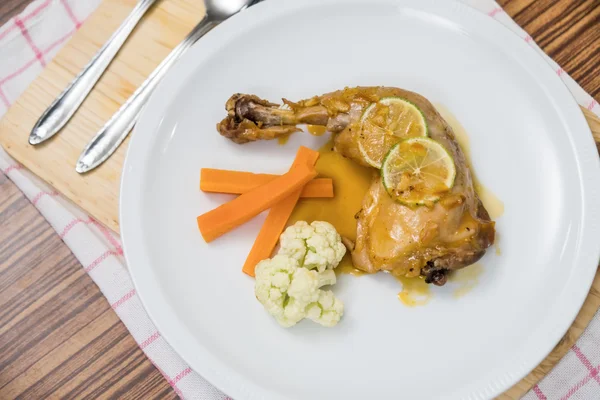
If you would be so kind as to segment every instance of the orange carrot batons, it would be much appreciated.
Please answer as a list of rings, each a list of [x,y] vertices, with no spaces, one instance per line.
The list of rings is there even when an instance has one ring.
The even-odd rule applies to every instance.
[[[201,168],[200,189],[205,192],[236,194],[243,194],[271,181],[280,175],[270,174],[258,174],[250,172],[205,168]],[[318,178],[312,180],[306,184],[300,196],[302,198],[328,198],[333,197],[333,182],[331,178]]]
[[[285,174],[267,183],[239,196],[235,199],[197,217],[197,223],[200,231],[205,241],[209,242],[250,220],[255,216],[279,202],[301,188],[318,174],[305,163],[292,168]]]
[[[254,276],[255,265],[262,260],[270,257],[276,245],[278,240],[290,217],[303,189],[298,189],[281,201],[275,204],[270,210],[264,223],[244,264],[242,271],[250,276]],[[301,147],[298,152],[290,171],[305,166],[313,168],[319,156],[319,153],[305,147]]]

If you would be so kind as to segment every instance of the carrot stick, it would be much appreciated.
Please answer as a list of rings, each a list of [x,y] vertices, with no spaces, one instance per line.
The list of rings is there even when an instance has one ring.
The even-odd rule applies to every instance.
[[[263,225],[244,264],[242,271],[248,275],[254,277],[256,264],[262,260],[270,257],[274,249],[281,234],[284,229],[301,194],[302,189],[298,189],[287,197],[273,206],[269,212]],[[301,147],[298,152],[295,160],[290,170],[291,171],[304,165],[313,168],[319,156],[319,153],[305,147]]]
[[[334,198],[333,180],[330,178],[317,178],[310,181],[306,184],[300,194],[301,198]]]
[[[236,194],[241,194],[252,190],[261,185],[268,183],[279,176],[274,174],[258,174],[249,172],[206,168],[201,168],[200,189],[205,192]],[[302,198],[328,198],[333,197],[333,183],[331,178],[317,178],[306,184],[300,196]]]
[[[197,222],[200,232],[207,243],[211,241],[248,221],[258,214],[284,199],[294,192],[300,189],[309,181],[317,175],[316,171],[305,164],[293,168],[287,173],[270,182],[240,196],[233,200],[197,217]]]

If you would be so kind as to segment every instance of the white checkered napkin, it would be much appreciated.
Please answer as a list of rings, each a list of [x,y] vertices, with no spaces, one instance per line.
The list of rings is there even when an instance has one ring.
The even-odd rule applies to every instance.
[[[0,149],[0,168],[23,192],[49,222],[72,251],[101,290],[142,350],[165,377],[180,397],[191,399],[227,399],[227,397],[190,369],[161,336],[143,308],[132,283],[122,256],[123,251],[118,237],[58,194],[22,167]],[[0,28],[0,117],[25,89],[102,0],[36,0],[23,13]],[[561,399],[600,399],[600,315],[597,314],[578,342],[551,372],[524,397],[528,400]],[[537,50],[541,51],[528,35],[515,24],[493,0],[462,0],[506,25]],[[599,115],[600,106],[556,64],[542,53],[571,91],[578,102]]]
[[[98,4],[97,0],[90,1],[82,0],[78,1],[44,0],[34,2],[20,15],[12,19],[0,29],[0,92],[1,114],[17,98],[26,87],[23,83],[32,81],[53,57],[64,43],[72,36],[81,25],[83,19],[93,11]]]

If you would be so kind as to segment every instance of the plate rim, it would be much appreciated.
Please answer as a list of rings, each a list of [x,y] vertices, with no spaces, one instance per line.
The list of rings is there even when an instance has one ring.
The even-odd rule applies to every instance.
[[[203,363],[186,353],[182,338],[191,335],[176,317],[167,317],[159,312],[155,293],[146,292],[148,286],[157,286],[155,281],[150,283],[148,271],[138,270],[143,263],[132,262],[135,252],[143,251],[134,229],[140,218],[136,218],[134,211],[137,203],[131,191],[139,187],[140,178],[144,177],[144,149],[150,149],[150,145],[144,142],[140,132],[159,129],[162,123],[164,113],[199,63],[210,58],[211,51],[237,37],[236,29],[240,31],[257,26],[280,13],[285,13],[295,9],[332,5],[359,4],[369,5],[374,2],[367,0],[279,0],[262,3],[234,16],[214,29],[204,38],[195,44],[176,64],[159,84],[144,108],[134,129],[125,158],[120,188],[119,215],[124,253],[134,286],[144,308],[162,336],[173,349],[189,366],[221,391],[237,399],[281,399],[277,394],[255,384],[212,356],[207,348],[199,344],[194,347],[202,352]],[[473,393],[473,398],[482,399],[498,395],[519,381],[538,365],[551,351],[574,321],[590,290],[600,255],[600,243],[595,243],[588,238],[600,235],[600,210],[595,210],[592,204],[600,202],[600,188],[595,188],[594,183],[600,181],[600,161],[596,153],[590,129],[574,98],[546,60],[516,34],[500,22],[458,0],[376,0],[377,3],[388,4],[409,5],[421,11],[431,6],[462,22],[467,19],[479,29],[489,29],[498,33],[499,37],[496,41],[506,40],[515,51],[525,55],[529,68],[541,69],[547,83],[545,94],[554,105],[561,104],[561,118],[571,129],[567,134],[572,145],[582,193],[582,216],[577,255],[587,266],[577,275],[571,274],[561,292],[574,292],[570,302],[560,304],[570,318],[554,318],[552,335],[528,354],[533,354],[519,362],[515,369],[496,379]],[[591,248],[587,255],[580,248]],[[548,325],[548,321],[544,320],[541,326]]]

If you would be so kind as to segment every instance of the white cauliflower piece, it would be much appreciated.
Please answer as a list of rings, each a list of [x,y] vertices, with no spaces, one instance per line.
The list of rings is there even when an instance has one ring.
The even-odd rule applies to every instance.
[[[343,302],[334,296],[333,292],[329,290],[325,291],[321,290],[317,301],[308,306],[306,312],[306,317],[317,323],[318,323],[326,327],[333,327],[339,322],[343,314],[344,308]]]
[[[283,320],[287,321],[287,326],[291,326],[305,317],[304,311],[295,316],[288,312],[288,316],[284,317],[285,306],[289,304],[289,297],[287,293],[291,283],[294,274],[298,268],[298,263],[295,259],[282,255],[277,255],[270,259],[263,260],[256,265],[255,272],[255,296],[268,312],[275,317],[278,321]]]
[[[341,237],[330,223],[322,221],[314,221],[310,225],[305,221],[299,221],[287,228],[280,237],[280,249],[278,253],[287,255],[297,260],[300,267],[311,269],[315,269],[319,272],[323,272],[334,268],[338,265],[347,250],[341,241]]]
[[[314,270],[309,270],[305,268],[299,268],[294,275],[293,279],[288,291],[289,295],[306,305],[318,301],[319,295],[319,289],[323,286],[328,285],[332,285],[336,283],[336,278],[335,274],[331,269],[320,273]]]
[[[269,313],[276,318],[279,324],[285,327],[291,327],[307,316],[307,310],[309,306],[322,303],[322,286],[335,284],[336,280],[335,274],[331,269],[322,273],[304,268],[299,268],[297,260],[286,255],[279,254],[270,259],[264,260],[257,264],[255,271],[255,295]],[[337,320],[333,325],[339,321],[339,316]]]

